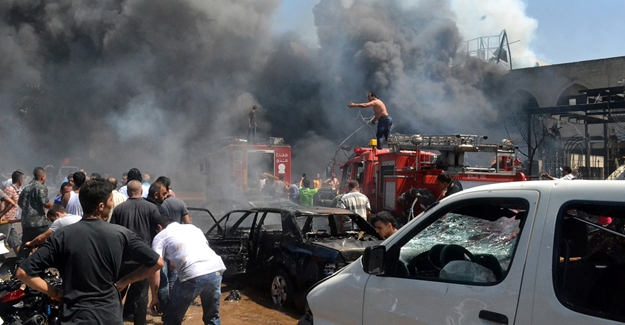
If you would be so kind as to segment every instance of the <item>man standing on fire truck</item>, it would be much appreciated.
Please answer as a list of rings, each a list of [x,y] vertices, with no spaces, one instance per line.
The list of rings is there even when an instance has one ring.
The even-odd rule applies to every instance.
[[[368,92],[368,98],[369,102],[365,103],[355,104],[351,101],[348,105],[348,107],[353,108],[364,108],[373,107],[375,117],[371,120],[371,124],[378,122],[377,133],[376,132],[377,144],[377,148],[382,149],[381,143],[381,139],[383,136],[386,142],[390,133],[392,123],[392,119],[389,115],[386,108],[385,104],[379,99],[376,96],[373,92]]]

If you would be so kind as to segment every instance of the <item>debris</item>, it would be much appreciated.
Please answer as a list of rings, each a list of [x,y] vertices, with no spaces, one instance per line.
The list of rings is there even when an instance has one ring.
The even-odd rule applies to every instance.
[[[229,295],[225,298],[225,301],[240,301],[241,299],[241,295],[239,291],[235,289],[236,290],[232,290]]]

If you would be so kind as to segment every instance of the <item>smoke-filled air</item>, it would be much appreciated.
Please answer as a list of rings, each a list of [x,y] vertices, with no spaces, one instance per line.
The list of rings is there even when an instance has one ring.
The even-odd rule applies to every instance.
[[[372,109],[347,109],[348,102],[367,102],[366,91],[373,91],[385,103],[394,121],[394,132],[451,134],[458,133],[485,134],[502,131],[500,110],[490,99],[498,77],[507,70],[493,63],[489,64],[466,55],[466,40],[485,35],[496,35],[506,28],[515,53],[517,65],[532,65],[533,56],[529,46],[537,22],[525,16],[522,0],[489,1],[431,0],[319,0],[310,11],[313,23],[303,34],[300,28],[275,29],[283,3],[278,0],[78,0],[0,0],[0,142],[2,171],[38,166],[70,164],[93,171],[117,174],[132,167],[173,176],[182,169],[199,172],[199,160],[225,137],[246,137],[247,117],[252,105],[258,105],[258,138],[281,137],[293,147],[293,174],[321,172],[341,142],[365,123],[363,117],[373,117]],[[360,146],[375,134],[373,126],[365,126],[346,143]]]

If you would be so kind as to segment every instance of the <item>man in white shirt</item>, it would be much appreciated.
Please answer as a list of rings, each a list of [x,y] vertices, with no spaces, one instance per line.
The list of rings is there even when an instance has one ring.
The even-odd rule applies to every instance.
[[[168,302],[159,302],[158,291],[160,280],[160,273],[151,279],[151,285],[152,301],[149,308],[153,311],[163,310],[163,321],[165,325],[176,324],[181,324],[187,310],[190,305],[199,294],[201,299],[204,324],[220,324],[219,308],[220,300],[222,275],[226,268],[222,260],[209,246],[205,236],[200,229],[191,224],[181,224],[171,221],[165,214],[156,218],[157,222],[158,233],[153,240],[152,247],[161,257],[170,261],[178,271],[178,278],[170,294]]]
[[[68,214],[63,206],[54,204],[47,212],[46,216],[49,220],[53,222],[48,229],[44,233],[39,235],[31,241],[26,243],[26,247],[30,248],[34,248],[40,245],[45,242],[45,240],[55,232],[63,227],[68,226],[77,222],[81,220],[83,216]]]
[[[570,166],[564,166],[562,169],[562,171],[563,177],[559,178],[559,179],[564,180],[572,180],[576,179],[575,175],[572,172],[572,170]],[[541,176],[553,180],[557,179],[558,178],[556,178],[552,176],[547,173],[541,173]]]
[[[367,196],[359,192],[359,184],[357,180],[351,180],[348,184],[350,191],[342,196],[337,205],[338,208],[346,209],[350,210],[359,215],[365,220],[369,220],[371,208],[369,198],[368,200]],[[351,224],[351,220],[343,220],[342,215],[340,218],[339,231],[348,230],[352,230],[353,225]]]

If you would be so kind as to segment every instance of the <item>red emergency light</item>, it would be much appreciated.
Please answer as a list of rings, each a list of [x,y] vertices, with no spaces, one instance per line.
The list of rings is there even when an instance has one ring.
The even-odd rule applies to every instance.
[[[369,152],[373,149],[369,148],[361,147],[358,147],[354,148],[354,153],[358,155],[362,154],[366,152]]]

